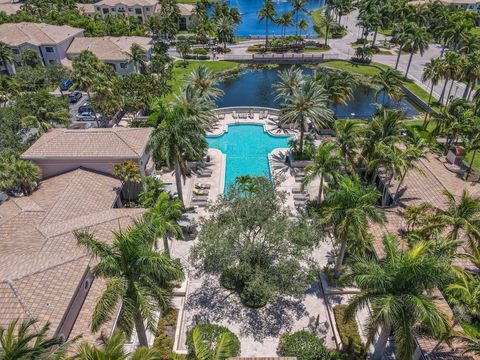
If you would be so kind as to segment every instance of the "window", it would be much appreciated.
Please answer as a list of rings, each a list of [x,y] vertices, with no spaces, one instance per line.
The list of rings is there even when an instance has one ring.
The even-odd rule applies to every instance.
[[[111,10],[113,12],[115,12],[116,11],[114,7],[112,7]]]
[[[100,11],[100,7],[96,7],[97,11]]]
[[[128,11],[131,12],[134,10],[132,8],[128,8]]]
[[[122,69],[126,69],[128,64],[126,63],[120,63],[120,68]]]
[[[151,8],[147,7],[145,8],[148,13],[150,10],[150,9]]]
[[[103,13],[104,14],[108,14],[109,13],[109,9],[108,8],[104,8],[102,9]]]
[[[54,53],[54,48],[49,46],[48,45],[45,49],[47,53]]]
[[[135,8],[135,13],[138,14],[142,14],[142,9],[140,8]]]

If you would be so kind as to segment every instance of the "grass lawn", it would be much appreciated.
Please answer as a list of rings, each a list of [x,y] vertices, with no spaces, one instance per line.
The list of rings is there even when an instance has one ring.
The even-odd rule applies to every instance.
[[[323,26],[321,26],[322,20],[322,15],[324,11],[324,8],[320,8],[318,9],[313,11],[310,16],[314,25],[315,26],[316,26],[320,29],[321,33],[317,33],[320,39],[325,39],[325,30]],[[348,31],[344,30],[342,33],[342,37],[346,35]],[[328,39],[332,39],[332,34],[333,33],[329,32],[328,37]]]
[[[233,69],[237,67],[239,63],[224,61],[200,61],[188,60],[186,66],[183,66],[183,60],[175,62],[174,68],[172,72],[173,78],[172,82],[170,84],[172,87],[172,93],[165,97],[164,101],[167,102],[172,100],[174,95],[178,93],[183,83],[183,80],[186,74],[190,73],[193,69],[197,68],[201,65],[205,65],[207,68],[213,72],[220,72]]]
[[[390,29],[380,29],[379,28],[378,33],[381,34],[388,36],[391,36],[392,34],[392,30]]]

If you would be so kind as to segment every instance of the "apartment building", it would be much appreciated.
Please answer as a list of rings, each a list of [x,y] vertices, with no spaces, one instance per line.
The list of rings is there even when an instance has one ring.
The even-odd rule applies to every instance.
[[[75,37],[83,37],[83,29],[66,26],[59,26],[42,23],[32,23],[23,22],[19,23],[10,23],[0,24],[0,42],[6,43],[11,48],[15,55],[14,63],[0,64],[0,72],[5,72],[9,74],[13,74],[16,67],[21,65],[21,53],[27,49],[31,49],[37,52],[42,62],[45,66],[49,66],[61,64],[62,60],[66,58],[66,52]]]
[[[103,16],[105,16],[109,14],[114,15],[122,15],[130,17],[134,16],[135,17],[142,22],[147,20],[147,19],[155,14],[158,10],[159,5],[157,0],[102,0],[94,4],[95,8],[95,12]]]
[[[92,52],[101,60],[114,69],[117,75],[124,76],[129,74],[135,71],[135,66],[130,60],[130,49],[133,44],[139,45],[146,52],[145,62],[150,62],[153,44],[152,39],[147,37],[131,36],[113,37],[108,36],[104,37],[80,37],[73,40],[67,51],[67,58],[70,62],[83,51],[88,50]]]

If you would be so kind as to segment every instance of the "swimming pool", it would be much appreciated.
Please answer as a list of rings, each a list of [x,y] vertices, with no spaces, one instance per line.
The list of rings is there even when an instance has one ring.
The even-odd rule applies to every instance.
[[[228,131],[222,135],[217,137],[207,137],[209,147],[217,149],[226,155],[225,191],[227,191],[229,184],[234,183],[236,178],[241,175],[264,176],[270,177],[268,155],[274,148],[287,148],[290,136],[273,136],[264,131],[263,125],[251,124],[228,125]]]

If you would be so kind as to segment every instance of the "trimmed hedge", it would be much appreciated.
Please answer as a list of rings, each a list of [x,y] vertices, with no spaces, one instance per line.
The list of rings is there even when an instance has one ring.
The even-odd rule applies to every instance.
[[[326,360],[331,358],[328,351],[325,347],[322,340],[318,338],[312,333],[308,331],[299,331],[294,333],[281,335],[279,343],[279,355],[287,357],[295,357],[299,360]]]
[[[204,336],[205,343],[212,351],[215,347],[219,339],[224,333],[229,332],[234,336],[235,340],[233,347],[234,356],[239,356],[241,349],[241,345],[238,337],[227,328],[223,326],[215,324],[206,323],[197,325],[187,332],[187,338],[186,342],[189,354],[192,354],[194,350],[192,335],[192,329],[199,328]]]
[[[174,339],[169,333],[175,333],[175,328],[178,314],[178,310],[174,309],[171,309],[164,314],[164,315],[160,317],[157,328],[157,335],[154,340],[153,347],[158,350],[160,354],[162,359],[168,360],[173,358],[173,353]]]
[[[365,353],[365,348],[362,342],[359,332],[358,326],[355,318],[350,319],[346,320],[345,314],[347,306],[345,305],[336,305],[333,309],[336,321],[336,324],[344,347],[344,351],[348,352],[352,352],[356,355],[356,358],[366,358],[361,355]]]

